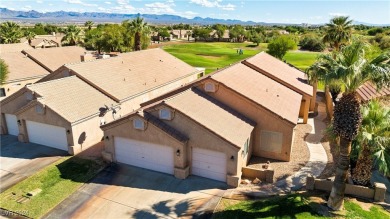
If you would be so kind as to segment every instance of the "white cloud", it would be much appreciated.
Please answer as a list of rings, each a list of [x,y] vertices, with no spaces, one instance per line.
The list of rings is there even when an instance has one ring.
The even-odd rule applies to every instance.
[[[111,4],[111,2],[107,1],[103,3],[107,4]]]
[[[228,3],[227,5],[221,5],[220,7],[222,10],[226,10],[231,11],[235,10],[235,8],[236,6],[232,4]]]
[[[117,0],[117,3],[120,5],[128,5],[129,4],[129,0]]]
[[[339,16],[347,16],[347,14],[346,13],[334,12],[330,12],[329,15],[334,17]]]
[[[221,8],[223,10],[227,10],[231,11],[235,10],[236,6],[230,3],[226,4],[222,4],[222,0],[190,0],[190,2],[204,7],[213,8]]]
[[[80,0],[64,0],[64,2],[66,2],[70,4],[79,4],[85,6],[92,7],[96,7],[97,5],[98,4],[93,4],[85,3]]]
[[[175,11],[172,7],[176,5],[172,2],[163,3],[159,2],[153,2],[155,3],[145,4],[144,13],[148,13],[159,14],[168,13],[172,14],[176,12]]]
[[[44,3],[43,2],[42,0],[37,0],[36,2],[40,4]]]

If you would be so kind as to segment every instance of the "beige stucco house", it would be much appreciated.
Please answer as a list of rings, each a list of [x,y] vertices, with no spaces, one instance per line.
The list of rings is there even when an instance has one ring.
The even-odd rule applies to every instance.
[[[303,123],[307,123],[309,112],[310,102],[315,100],[316,95],[312,93],[315,92],[314,91],[312,86],[307,83],[307,78],[305,74],[299,70],[290,66],[283,62],[264,52],[262,52],[254,56],[243,61],[242,63],[264,75],[272,79],[296,92],[302,95],[301,107],[299,115],[303,118]]]
[[[37,83],[26,87],[1,101],[1,130],[3,134],[10,134],[19,136],[19,141],[33,142],[68,151],[70,154],[74,154],[101,141],[103,136],[101,125],[119,118],[123,115],[132,112],[140,107],[141,102],[154,98],[161,94],[182,86],[198,78],[199,74],[203,73],[159,49],[155,49],[125,54],[112,58],[81,62],[65,65],[43,78]],[[48,137],[46,133],[51,133]],[[51,49],[40,50],[46,51]]]
[[[124,163],[171,174],[179,178],[185,178],[189,175],[196,175],[225,182],[232,186],[237,186],[241,178],[241,168],[246,166],[252,154],[258,156],[287,161],[290,160],[294,134],[294,129],[298,121],[303,95],[290,88],[242,63],[239,63],[202,78],[188,85],[141,104],[142,108],[120,119],[102,126],[105,137],[105,149],[102,156],[107,160]]]
[[[0,86],[1,92],[0,100],[7,96],[11,95],[28,84],[34,83],[41,78],[49,74],[50,73],[46,69],[39,65],[35,62],[27,57],[19,51],[15,52],[3,52],[0,54],[0,58],[7,64],[9,73],[6,82]]]

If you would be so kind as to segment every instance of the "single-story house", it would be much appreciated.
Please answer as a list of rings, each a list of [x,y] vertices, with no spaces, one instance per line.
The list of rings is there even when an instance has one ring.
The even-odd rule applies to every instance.
[[[183,39],[187,40],[187,39],[191,38],[192,34],[192,30],[186,30],[182,29],[184,30],[172,30],[170,31],[171,39]]]
[[[14,93],[25,86],[25,85],[30,84],[35,82],[41,78],[49,74],[50,73],[46,69],[39,65],[35,62],[27,57],[19,51],[15,52],[2,52],[0,55],[0,59],[4,60],[8,67],[9,74],[4,84],[0,85],[0,99],[2,99],[6,96],[8,96]]]
[[[120,119],[102,126],[105,137],[105,150],[102,154],[106,159],[174,175],[178,178],[184,179],[190,174],[222,181],[233,186],[237,186],[241,177],[241,168],[246,165],[250,156],[253,130],[256,124],[235,110],[211,97],[197,88],[190,88],[186,90],[135,113],[130,114]]]
[[[31,46],[36,49],[41,48],[45,48],[58,47],[60,46],[56,41],[48,39],[42,38],[36,38],[31,41],[30,46]]]
[[[189,83],[202,76],[204,72],[193,67],[180,60],[161,49],[152,49],[120,54],[118,57],[81,62],[65,65],[41,80],[44,81],[74,75],[78,76],[97,89],[121,104],[122,110],[130,112],[139,108],[140,104],[156,97],[162,94]]]
[[[109,58],[64,65],[54,72],[41,79],[38,83],[26,87],[1,101],[2,133],[6,134],[19,135],[19,141],[30,141],[53,147],[54,142],[49,140],[40,142],[31,140],[31,136],[42,136],[43,132],[36,134],[34,129],[29,129],[26,121],[38,122],[39,130],[45,130],[52,126],[61,127],[61,129],[56,128],[58,136],[62,136],[61,144],[57,148],[67,149],[70,154],[74,154],[102,140],[102,133],[100,125],[118,118],[139,108],[142,102],[156,97],[161,94],[182,86],[198,78],[203,72],[198,70],[179,60],[160,49],[149,50],[129,53]],[[34,113],[35,104],[40,104],[48,109],[44,114]],[[66,129],[67,143],[64,139],[62,134]],[[116,112],[111,115],[105,115],[109,111]],[[83,132],[86,137],[84,142],[82,136]],[[26,128],[20,129],[18,125]],[[77,92],[81,97],[77,98]]]
[[[229,30],[225,30],[222,37],[220,38],[218,35],[216,30],[214,30],[209,34],[210,36],[213,40],[214,41],[229,42],[231,41],[230,36],[230,32]]]
[[[289,88],[302,95],[301,107],[299,115],[303,118],[303,123],[307,123],[309,112],[310,102],[313,101],[315,102],[315,97],[314,90],[312,86],[308,84],[306,74],[295,68],[294,68],[270,55],[265,52],[262,52],[241,62],[247,66],[268,77]]]
[[[29,58],[33,60],[51,73],[53,72],[65,64],[70,63],[80,62],[80,56],[85,54],[87,52],[84,48],[76,46],[70,46],[66,47],[58,47],[43,49],[23,50],[22,53],[29,57]]]
[[[5,103],[2,113],[3,126],[9,134],[17,135],[20,142],[31,142],[48,146],[67,151],[71,154],[75,154],[84,149],[100,141],[104,135],[98,128],[92,128],[113,120],[115,116],[112,112],[117,108],[115,101],[95,89],[80,79],[74,76],[51,81],[33,84],[26,87],[18,92],[18,95],[14,95],[13,102],[21,106],[16,112]]]
[[[295,128],[298,121],[302,98],[301,94],[241,63],[238,63],[204,77],[188,85],[141,104],[142,108],[117,120],[102,126],[105,137],[105,149],[102,155],[106,160],[123,163],[175,175],[175,177],[184,178],[191,174],[226,182],[232,186],[237,186],[241,178],[241,170],[248,162],[252,155],[287,161],[290,160]]]

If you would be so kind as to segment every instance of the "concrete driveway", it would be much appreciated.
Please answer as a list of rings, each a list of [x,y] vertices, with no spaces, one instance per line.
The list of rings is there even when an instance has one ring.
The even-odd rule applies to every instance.
[[[202,217],[214,209],[227,187],[225,183],[194,176],[190,176],[185,180],[177,179],[170,175],[121,164],[112,164],[100,173],[93,180],[82,187],[45,216],[45,218],[113,218],[117,219],[126,218],[147,218],[147,219],[188,217],[197,216]]]
[[[0,166],[0,192],[2,192],[13,185],[33,174],[44,167],[56,161],[61,158],[61,156],[67,155],[67,152],[52,148],[36,144],[30,143],[24,143],[18,142],[16,136],[8,135],[1,135],[1,143]]]

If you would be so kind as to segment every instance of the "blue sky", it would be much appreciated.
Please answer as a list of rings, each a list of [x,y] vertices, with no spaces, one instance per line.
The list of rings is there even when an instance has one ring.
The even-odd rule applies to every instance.
[[[328,22],[331,17],[339,15],[348,15],[352,20],[363,22],[377,24],[390,24],[390,1],[344,1],[333,0],[323,1],[314,0],[308,1],[298,1],[286,0],[282,1],[258,0],[165,0],[78,0],[0,0],[0,7],[16,10],[33,10],[44,12],[64,10],[64,11],[122,13],[161,14],[171,14],[191,18],[196,16],[229,19],[250,20],[260,22],[295,23],[312,23],[312,24]]]

